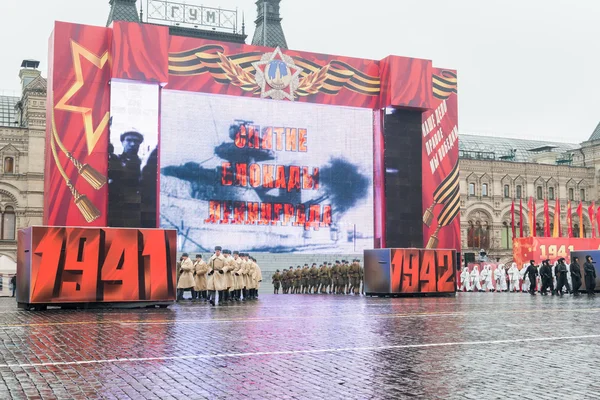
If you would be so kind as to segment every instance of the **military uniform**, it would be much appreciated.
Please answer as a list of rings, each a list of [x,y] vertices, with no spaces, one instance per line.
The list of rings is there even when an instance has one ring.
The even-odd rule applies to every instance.
[[[195,274],[194,278],[195,280],[195,284],[196,298],[200,299],[207,300],[207,278],[208,266],[201,257],[201,255],[196,255],[196,261],[194,264],[195,270]]]
[[[249,258],[248,262],[249,270],[248,275],[249,279],[249,283],[248,294],[249,299],[256,299],[258,296],[258,289],[262,280],[262,274],[260,268],[256,262],[257,261],[246,253],[245,252],[245,256]]]
[[[339,267],[339,277],[338,281],[337,294],[345,294],[345,280],[347,276],[347,268],[344,262],[342,262]]]
[[[288,270],[286,269],[284,269],[281,275],[282,291],[283,295],[287,293],[287,282],[288,278],[287,273],[288,275]]]
[[[226,283],[223,270],[226,261],[224,256],[221,253],[222,248],[218,245],[215,249],[215,254],[210,258],[208,263],[209,269],[208,273],[207,288],[210,293],[210,303],[215,306],[217,299],[216,292],[222,292],[226,287]]]
[[[291,268],[290,266],[289,277],[289,281],[290,293],[293,294],[295,293],[296,277],[295,271],[292,266]]]
[[[225,258],[225,265],[223,268],[224,276],[224,280],[223,301],[232,301],[232,296],[229,295],[233,287],[233,277],[232,272],[235,267],[235,262],[231,254],[231,250],[222,250]]]
[[[288,289],[288,293],[294,294],[295,275],[295,271],[293,269],[293,267],[290,267],[288,271],[288,285],[287,283]]]
[[[350,266],[348,261],[346,260],[344,261],[345,265],[344,285],[344,292],[345,294],[349,294],[349,286],[350,280],[349,276]]]
[[[280,286],[281,279],[281,275],[277,269],[275,273],[272,277],[272,281],[274,288],[274,294],[278,294]]]
[[[243,277],[241,273],[242,267],[242,260],[239,256],[239,252],[234,250],[233,254],[233,258],[234,266],[231,272],[233,280],[233,298],[237,301],[241,301],[241,291],[243,288]]]
[[[249,266],[246,253],[240,253],[241,260],[240,265],[240,280],[241,292],[243,296],[243,300],[247,300],[248,295],[249,281],[248,275],[249,271]]]
[[[350,285],[349,292],[351,289],[354,294],[359,294],[360,282],[360,267],[356,259],[355,259],[350,266],[349,271]]]
[[[295,275],[295,279],[294,292],[295,294],[299,294],[301,290],[302,280],[302,270],[299,265],[297,268],[294,273]]]
[[[306,263],[302,269],[302,283],[301,292],[305,295],[308,291],[310,283],[310,270],[307,263]]]
[[[258,297],[258,291],[259,291],[262,280],[262,271],[256,259],[252,258],[252,260],[254,264],[255,272],[254,276],[255,284],[255,290],[254,295],[257,299]]]
[[[246,264],[247,270],[246,268],[247,274],[247,283],[246,287],[247,291],[247,296],[246,296],[248,300],[253,299],[253,294],[255,287],[254,275],[255,273],[255,266],[253,262],[249,259],[249,255],[246,253],[244,253],[244,257]]]
[[[194,267],[193,263],[189,258],[187,253],[184,253],[182,257],[180,268],[179,267],[180,274],[177,285],[177,300],[183,300],[183,294],[185,290],[191,289],[192,293],[192,299],[194,296],[194,288],[195,284],[194,275]]]
[[[309,293],[316,293],[316,292],[318,288],[318,283],[319,271],[316,266],[316,263],[313,263],[312,268],[311,266],[309,274],[310,278],[309,289]]]
[[[340,278],[340,264],[339,260],[336,260],[335,264],[333,265],[331,269],[332,287],[332,291],[335,295],[336,294],[338,289]]]
[[[320,288],[319,292],[322,294],[326,294],[327,293],[326,289],[327,285],[328,273],[327,265],[323,264],[319,270],[319,274]]]
[[[364,269],[362,265],[360,265],[360,261],[358,259],[357,261],[359,264],[360,275],[360,279],[359,277],[361,287],[360,290],[361,294],[365,295],[364,288]]]

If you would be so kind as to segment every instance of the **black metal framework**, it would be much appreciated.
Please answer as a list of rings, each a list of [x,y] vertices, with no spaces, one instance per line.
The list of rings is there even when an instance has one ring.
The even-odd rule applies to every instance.
[[[238,11],[219,8],[207,7],[200,5],[188,4],[164,0],[146,0],[146,22],[166,25],[215,30],[226,32],[238,33]]]

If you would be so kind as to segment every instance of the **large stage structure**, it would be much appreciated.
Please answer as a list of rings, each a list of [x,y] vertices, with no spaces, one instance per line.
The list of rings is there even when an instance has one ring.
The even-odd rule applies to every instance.
[[[178,230],[178,251],[209,251],[215,244],[257,252],[362,253],[364,249],[413,247],[460,250],[456,71],[434,68],[429,60],[392,56],[379,61],[219,42],[169,35],[169,27],[116,21],[108,28],[57,22],[50,40],[47,143],[44,222],[50,226],[165,228]]]

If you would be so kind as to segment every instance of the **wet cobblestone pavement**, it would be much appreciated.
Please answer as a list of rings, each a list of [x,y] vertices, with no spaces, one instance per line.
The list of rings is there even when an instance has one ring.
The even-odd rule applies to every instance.
[[[204,303],[182,303],[166,309],[84,311],[64,310],[29,312],[17,310],[13,299],[0,299],[0,399],[86,399],[91,398],[130,399],[369,399],[373,398],[474,399],[580,399],[600,398],[600,298],[558,298],[501,293],[495,294],[465,293],[454,298],[388,299],[324,295],[261,295],[259,300],[212,308]]]

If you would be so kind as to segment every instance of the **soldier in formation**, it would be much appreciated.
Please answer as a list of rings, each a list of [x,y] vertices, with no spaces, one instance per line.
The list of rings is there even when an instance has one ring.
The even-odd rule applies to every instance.
[[[585,283],[588,294],[594,295],[596,272],[590,256],[586,256],[586,262],[582,268],[579,263],[578,257],[573,256],[570,264],[566,264],[565,258],[560,258],[552,266],[549,259],[543,260],[538,267],[533,259],[519,270],[516,263],[512,263],[510,267],[500,264],[494,269],[489,265],[484,265],[480,275],[477,264],[471,270],[464,268],[460,274],[459,283],[459,291],[465,291],[472,292],[476,287],[478,292],[516,292],[529,293],[533,295],[537,293],[562,296],[566,293],[579,297],[583,278],[586,277]],[[488,283],[489,275],[485,275],[493,271],[495,287]],[[335,267],[333,271],[335,277]]]
[[[279,294],[279,290],[281,281],[281,275],[279,269],[277,269],[275,273],[272,277],[272,282],[274,289],[274,294]]]
[[[248,254],[221,248],[221,246],[216,246],[214,253],[207,262],[202,259],[202,255],[198,254],[194,263],[189,259],[187,253],[184,253],[178,265],[177,300],[183,300],[183,294],[185,290],[192,290],[192,301],[207,301],[212,305],[255,299],[258,297],[258,290],[262,281],[262,272],[256,260]]]
[[[290,267],[282,272],[277,271],[273,276],[274,293],[279,294],[279,284],[281,284],[282,294],[353,294],[355,295],[364,294],[364,271],[360,264],[360,259],[354,259],[351,263],[346,260],[338,260],[333,263],[324,261],[319,265],[313,263],[309,269],[309,264],[304,264],[304,266]]]

